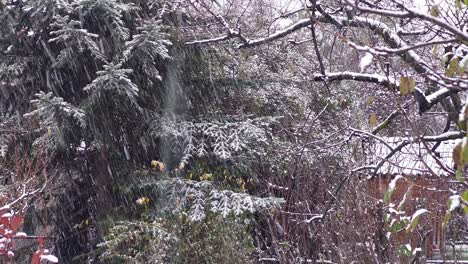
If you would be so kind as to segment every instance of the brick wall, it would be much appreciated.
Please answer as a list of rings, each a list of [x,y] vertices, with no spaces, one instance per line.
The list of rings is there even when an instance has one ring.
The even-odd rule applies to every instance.
[[[430,211],[421,217],[418,225],[420,232],[413,232],[409,234],[404,231],[392,235],[392,244],[397,245],[403,245],[409,243],[413,248],[420,247],[426,252],[427,256],[431,256],[435,250],[443,249],[445,237],[442,228],[442,223],[447,207],[447,201],[450,194],[448,190],[447,178],[421,175],[415,176],[406,176],[402,179],[398,180],[390,202],[398,206],[403,199],[405,193],[407,197],[403,207],[406,215],[410,216],[418,209],[424,208]],[[369,195],[377,199],[383,199],[385,193],[388,188],[390,182],[396,175],[383,175],[369,180],[367,182]]]

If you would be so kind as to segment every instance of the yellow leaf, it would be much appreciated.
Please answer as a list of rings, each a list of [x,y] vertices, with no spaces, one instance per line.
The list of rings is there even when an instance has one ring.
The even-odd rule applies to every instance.
[[[468,163],[468,145],[466,145],[466,141],[464,145],[463,143],[463,152],[462,150],[463,164],[464,164]]]
[[[415,79],[411,77],[409,77],[408,80],[408,84],[409,92],[412,93],[415,91],[415,85],[416,87]]]
[[[467,122],[463,120],[462,120],[458,122],[457,121],[457,126],[459,130],[467,131],[466,130],[467,126]]]
[[[466,69],[462,66],[458,66],[457,69],[457,75],[461,76],[462,77],[465,70]]]
[[[149,204],[150,200],[148,197],[142,197],[136,200],[136,202],[137,204],[141,205],[145,205]]]
[[[375,97],[373,96],[369,96],[367,99],[367,104],[370,104],[368,105],[372,104],[375,99]]]
[[[51,127],[47,127],[47,130],[48,136],[51,136],[52,132],[52,128]]]
[[[455,58],[451,60],[448,67],[446,71],[446,75],[449,77],[454,77],[455,73],[457,72],[458,68],[459,61],[458,58]]]
[[[404,76],[400,77],[400,94],[402,95],[406,95],[408,93],[409,81],[408,77],[402,77]]]
[[[463,165],[463,150],[462,141],[455,146],[455,147],[452,154],[452,157],[456,166],[459,168],[461,168]]]
[[[447,226],[451,218],[451,212],[447,212],[445,216],[444,217],[443,224],[442,222],[442,227],[444,230]]]
[[[369,121],[371,126],[373,127],[374,126],[377,124],[377,117],[375,113],[372,113],[370,116],[370,117]]]
[[[152,160],[151,162],[151,166],[155,169],[160,170],[158,171],[163,171],[165,170],[165,166],[164,163],[161,162],[156,160]]]
[[[210,182],[213,178],[212,174],[208,173],[203,174],[205,175],[205,179],[208,180],[210,180]]]
[[[431,8],[430,13],[432,16],[436,17],[440,16],[438,15],[440,14],[438,5],[433,5]]]
[[[181,162],[179,165],[179,169],[182,170],[185,168],[185,163]]]
[[[464,103],[466,104],[462,107],[462,116],[459,117],[460,121],[463,121],[468,120],[468,103]]]
[[[439,45],[437,44],[435,45],[434,46],[433,51],[433,55],[436,57],[440,56],[438,55],[439,53]]]

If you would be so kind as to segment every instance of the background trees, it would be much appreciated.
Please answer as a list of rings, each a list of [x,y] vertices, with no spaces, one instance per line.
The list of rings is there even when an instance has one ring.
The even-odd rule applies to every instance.
[[[435,3],[380,1],[371,2],[331,1],[320,3],[313,1],[122,1],[112,0],[84,1],[33,0],[0,2],[0,67],[2,154],[5,186],[27,183],[30,178],[38,179],[38,186],[49,181],[28,217],[47,214],[48,222],[33,225],[36,231],[54,238],[47,240],[63,262],[147,262],[204,263],[277,261],[286,263],[322,259],[340,263],[362,260],[369,263],[395,261],[402,255],[385,237],[385,209],[367,196],[364,178],[378,171],[381,161],[369,165],[361,147],[382,136],[410,136],[405,144],[463,138],[466,130],[463,91],[467,88],[466,5],[460,1]],[[453,182],[451,186],[460,208],[466,208],[464,162],[465,141],[453,154],[458,157],[457,170],[447,168]],[[44,170],[36,170],[33,176],[24,176],[15,161],[42,156]],[[14,199],[15,194],[8,191],[8,199]]]

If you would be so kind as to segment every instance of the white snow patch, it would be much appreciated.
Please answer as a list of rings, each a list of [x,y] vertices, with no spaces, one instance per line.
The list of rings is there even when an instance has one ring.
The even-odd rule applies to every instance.
[[[449,197],[450,203],[449,211],[453,211],[454,210],[459,206],[460,206],[460,196],[458,195],[453,195]]]
[[[368,52],[366,52],[366,53],[362,58],[359,65],[360,69],[360,72],[363,73],[372,63],[374,57],[372,53]]]

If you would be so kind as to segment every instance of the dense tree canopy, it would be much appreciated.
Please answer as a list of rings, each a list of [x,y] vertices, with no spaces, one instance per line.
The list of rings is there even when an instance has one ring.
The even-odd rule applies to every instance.
[[[93,263],[384,263],[424,261],[428,254],[423,246],[431,228],[428,222],[439,211],[424,201],[414,212],[395,205],[391,197],[400,175],[395,177],[379,200],[370,195],[367,182],[378,177],[384,165],[409,146],[419,145],[442,168],[446,185],[426,187],[450,194],[442,216],[448,241],[461,241],[467,237],[468,188],[466,183],[468,102],[465,97],[468,86],[468,3],[464,1],[374,1],[332,0],[328,1],[244,0],[0,0],[0,155],[1,197],[0,253],[7,261],[32,262]],[[458,139],[451,152],[455,166],[443,164],[438,145]],[[368,149],[377,143],[389,148],[384,157],[377,156]],[[33,247],[17,248],[23,236],[39,241]],[[427,162],[428,177],[441,178]],[[401,233],[409,234],[404,240],[393,238]],[[395,146],[388,138],[402,138]]]

